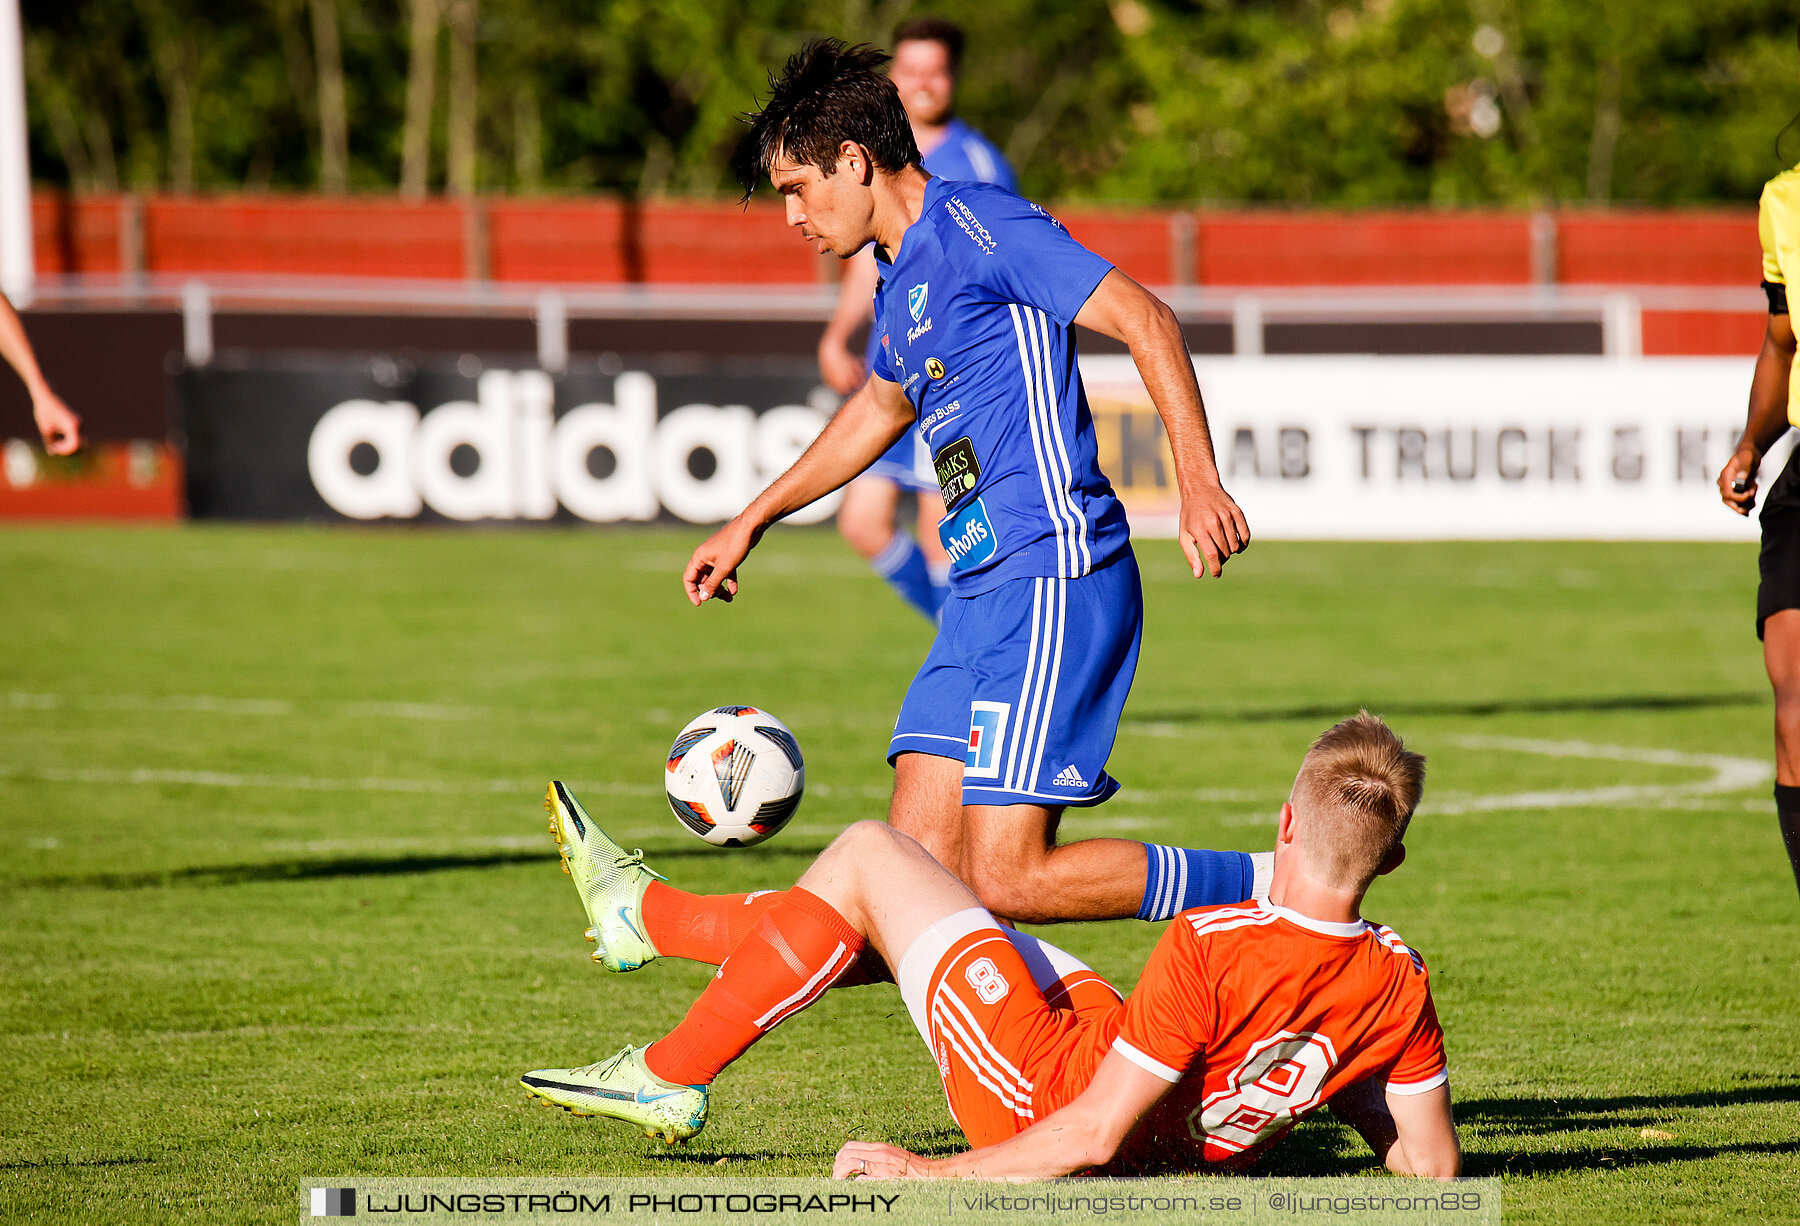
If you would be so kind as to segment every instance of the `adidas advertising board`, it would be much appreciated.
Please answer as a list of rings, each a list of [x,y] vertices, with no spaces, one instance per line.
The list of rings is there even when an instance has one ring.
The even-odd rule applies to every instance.
[[[178,374],[174,389],[185,445],[188,508],[194,517],[452,522],[721,522],[737,512],[815,438],[835,404],[805,359],[699,368],[658,360],[577,366],[555,378],[520,365],[260,354]],[[1713,482],[1741,428],[1752,358],[1449,357],[1310,357],[1200,358],[1195,362],[1225,482],[1261,539],[1757,539],[1758,523],[1722,509]],[[1166,437],[1128,356],[1082,359],[1102,468],[1119,492],[1138,536],[1173,535],[1177,502]],[[981,500],[972,497],[973,457],[940,453],[938,476],[953,504],[942,531],[956,561],[975,566],[994,546]],[[836,511],[833,497],[790,518],[816,523]],[[1765,483],[1786,463],[1785,439],[1763,463]]]
[[[699,370],[651,362],[617,369],[578,368],[554,378],[539,370],[484,366],[472,359],[410,367],[386,358],[325,360],[260,354],[253,360],[225,361],[177,376],[177,393],[186,440],[189,507],[195,517],[471,522],[564,520],[603,523],[666,520],[711,524],[728,519],[793,462],[823,427],[837,401],[819,388],[809,364],[723,366]],[[837,509],[835,496],[790,517],[791,522],[823,521]]]
[[[1544,539],[1757,540],[1759,523],[1722,507],[1714,482],[1742,429],[1754,358],[1711,358],[1282,356],[1196,359],[1221,474],[1260,539]],[[1178,502],[1165,434],[1129,357],[1096,356],[1081,363],[1095,424],[1100,463],[1118,491],[1139,536],[1173,535]],[[1791,442],[1784,440],[1763,463],[1764,489],[1785,463]]]

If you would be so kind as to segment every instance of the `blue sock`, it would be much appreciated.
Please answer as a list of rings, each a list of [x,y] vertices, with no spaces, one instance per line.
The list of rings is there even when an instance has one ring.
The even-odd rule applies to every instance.
[[[1148,865],[1144,898],[1136,917],[1142,920],[1164,921],[1189,908],[1242,902],[1250,899],[1254,880],[1254,865],[1249,853],[1189,849],[1145,843]]]
[[[935,623],[943,601],[943,592],[935,587],[923,552],[911,535],[898,531],[887,548],[870,561],[871,567],[891,584],[900,596]]]

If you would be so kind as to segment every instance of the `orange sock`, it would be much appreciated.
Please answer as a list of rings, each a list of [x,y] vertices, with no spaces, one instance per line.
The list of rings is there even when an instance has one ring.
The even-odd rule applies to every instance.
[[[646,936],[660,956],[688,959],[716,965],[723,963],[773,904],[786,894],[781,891],[761,891],[748,894],[694,895],[653,880],[648,887],[641,903]]]
[[[764,1034],[787,1017],[811,1004],[857,961],[867,941],[840,913],[815,895],[796,887],[779,896],[731,955],[676,1028],[648,1048],[644,1060],[651,1073],[667,1082],[686,1085],[706,1085]]]

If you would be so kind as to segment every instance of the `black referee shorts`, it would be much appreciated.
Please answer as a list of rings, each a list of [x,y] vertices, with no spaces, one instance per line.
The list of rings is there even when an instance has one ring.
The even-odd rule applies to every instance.
[[[1800,608],[1800,449],[1796,449],[1775,481],[1768,488],[1761,513],[1762,541],[1759,563],[1760,579],[1757,601],[1757,635],[1762,639],[1767,618],[1786,609]]]
[[[1759,640],[1764,636],[1764,624],[1769,617],[1783,610],[1800,608],[1800,508],[1766,509],[1762,517],[1762,541],[1759,559],[1760,582],[1758,587],[1756,629]]]

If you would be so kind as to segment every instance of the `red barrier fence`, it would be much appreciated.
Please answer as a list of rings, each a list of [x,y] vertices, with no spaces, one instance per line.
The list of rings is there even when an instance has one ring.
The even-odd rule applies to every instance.
[[[760,202],[746,209],[727,203],[491,199],[410,202],[374,197],[255,196],[193,197],[72,197],[40,192],[33,203],[38,266],[44,273],[211,272],[493,280],[505,282],[803,284],[830,277],[830,269],[796,236],[784,233],[778,205]],[[1611,284],[1745,285],[1759,278],[1755,210],[1546,212],[1104,210],[1078,206],[1061,214],[1073,232],[1145,283],[1256,286]]]
[[[136,196],[76,197],[44,192],[33,200],[37,264],[44,274],[226,274],[396,278],[499,284],[802,285],[831,280],[837,263],[785,230],[777,203],[638,202],[607,198],[401,201],[393,198],[250,195],[211,197]],[[1221,287],[1494,286],[1753,286],[1760,276],[1755,209],[1503,212],[1106,209],[1080,205],[1059,213],[1074,234],[1144,284]],[[1750,311],[1648,310],[1642,316],[1643,353],[1753,354],[1763,319]]]

